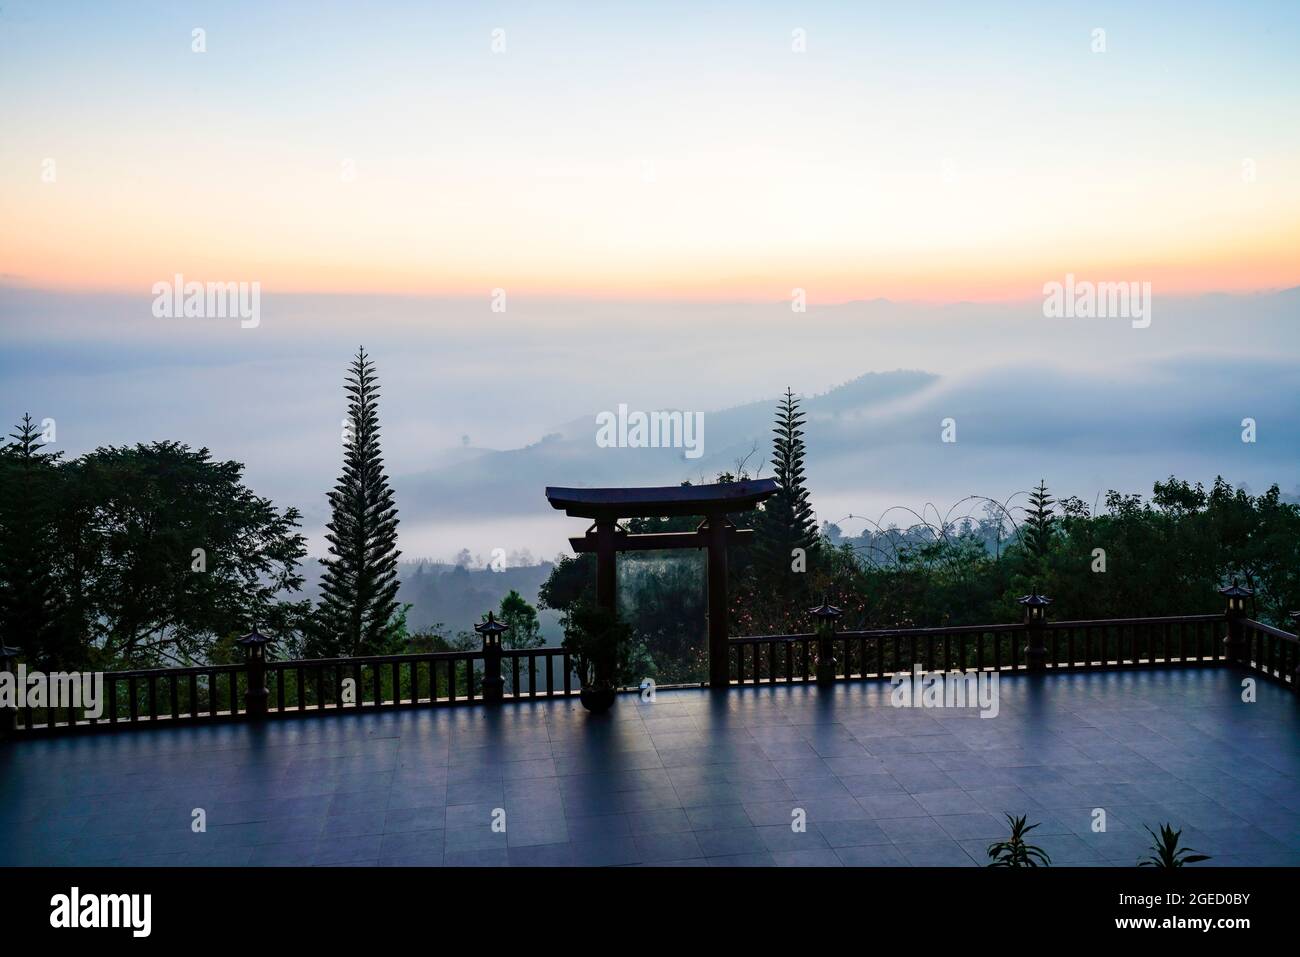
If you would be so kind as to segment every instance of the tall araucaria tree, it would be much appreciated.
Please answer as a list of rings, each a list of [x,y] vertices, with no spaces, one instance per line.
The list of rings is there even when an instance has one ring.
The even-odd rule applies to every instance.
[[[355,655],[382,653],[393,637],[399,609],[397,597],[399,585],[396,569],[399,552],[396,546],[397,511],[383,465],[378,417],[379,388],[374,366],[362,348],[354,359],[344,388],[348,396],[343,472],[329,498],[333,516],[327,526],[330,558],[323,559],[322,601],[318,614],[317,652],[327,654]]]
[[[1047,558],[1056,529],[1056,519],[1052,507],[1057,501],[1051,497],[1044,480],[1040,480],[1040,485],[1030,491],[1025,521],[1026,530],[1025,545],[1030,554],[1037,560],[1042,561]]]
[[[0,446],[0,643],[23,649],[26,660],[48,665],[58,661],[60,630],[58,625],[57,588],[54,573],[54,527],[57,516],[57,492],[59,453],[49,454],[43,450],[42,433],[29,415],[25,415],[7,445]]]
[[[756,567],[761,585],[771,590],[770,594],[785,604],[806,598],[808,579],[820,546],[819,534],[805,481],[804,462],[805,448],[802,427],[804,419],[797,397],[788,389],[778,408],[774,431],[772,466],[779,490],[764,503],[762,515],[757,525],[757,542]],[[804,609],[790,607],[784,611],[800,617]]]

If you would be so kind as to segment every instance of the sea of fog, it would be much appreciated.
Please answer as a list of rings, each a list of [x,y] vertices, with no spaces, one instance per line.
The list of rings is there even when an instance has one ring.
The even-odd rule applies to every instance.
[[[934,516],[970,494],[1005,499],[1045,477],[1055,491],[1094,501],[1108,489],[1149,493],[1153,481],[1171,475],[1209,482],[1218,474],[1259,491],[1276,481],[1287,494],[1300,491],[1300,290],[1242,296],[1154,299],[1150,326],[1138,329],[1128,319],[1049,319],[1040,302],[934,305],[870,301],[792,311],[789,303],[713,304],[582,302],[512,298],[501,314],[486,291],[481,300],[262,294],[257,328],[241,328],[238,320],[154,318],[149,295],[72,295],[0,287],[0,414],[12,422],[26,412],[56,422],[56,446],[71,456],[102,445],[173,439],[246,463],[248,484],[279,504],[299,506],[315,553],[320,552],[326,493],[340,468],[345,368],[361,344],[375,360],[382,383],[383,449],[402,515],[401,546],[408,557],[451,558],[463,549],[487,562],[497,548],[512,556],[554,557],[583,525],[549,509],[543,487],[570,484],[669,484],[706,479],[743,461],[750,471],[765,472],[774,400],[788,387],[806,398],[809,482],[818,516],[854,532],[896,505]],[[675,449],[604,448],[596,442],[595,415],[619,408],[703,413],[704,443],[698,458]],[[1244,419],[1255,420],[1255,442],[1242,442]],[[885,517],[905,526],[915,519],[899,508]],[[956,442],[942,441],[943,421],[954,422]]]

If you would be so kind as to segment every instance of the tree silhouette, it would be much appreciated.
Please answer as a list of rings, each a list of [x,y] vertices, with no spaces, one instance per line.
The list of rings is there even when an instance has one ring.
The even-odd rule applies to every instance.
[[[0,643],[22,649],[25,659],[47,665],[58,657],[58,589],[54,574],[54,554],[58,475],[55,467],[60,455],[44,452],[41,433],[28,413],[10,436],[14,441],[0,448]]]
[[[329,655],[355,655],[382,652],[393,637],[399,584],[395,565],[400,554],[396,546],[397,511],[383,465],[378,417],[379,388],[374,366],[362,347],[354,359],[344,388],[349,397],[343,471],[329,497],[333,517],[327,526],[330,558],[321,559],[324,570],[321,583],[323,600],[318,612],[317,652]]]
[[[802,427],[804,419],[797,397],[788,389],[778,408],[774,432],[772,466],[779,490],[765,502],[757,527],[758,538],[755,559],[759,580],[772,589],[775,598],[785,604],[807,592],[806,584],[819,548],[819,534],[805,481],[804,464],[805,448]],[[801,572],[797,549],[802,549],[805,570]]]
[[[1040,560],[1046,558],[1050,550],[1056,525],[1055,517],[1052,506],[1056,502],[1050,495],[1044,480],[1040,480],[1040,485],[1030,491],[1025,522],[1026,529],[1025,540],[1026,548],[1033,557]]]

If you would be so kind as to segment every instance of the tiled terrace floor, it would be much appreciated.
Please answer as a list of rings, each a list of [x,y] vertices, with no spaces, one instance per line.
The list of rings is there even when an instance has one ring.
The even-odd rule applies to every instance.
[[[24,741],[0,746],[0,864],[321,865],[615,865],[633,864],[844,865],[976,865],[1005,829],[1002,812],[1025,813],[1042,824],[1034,833],[1057,865],[1133,865],[1148,842],[1140,824],[1170,821],[1216,864],[1300,865],[1300,706],[1289,691],[1261,681],[1256,704],[1240,701],[1240,675],[1228,669],[1002,677],[999,717],[981,720],[975,712],[891,708],[886,683],[842,684],[827,692],[811,687],[746,688],[716,695],[700,690],[660,692],[654,704],[623,696],[610,716],[591,717],[574,701],[341,716]],[[1094,807],[1107,813],[1106,833],[1091,832]],[[806,833],[790,828],[794,808],[807,812]],[[195,808],[206,810],[206,834],[190,828]],[[506,811],[506,832],[491,829],[496,807]]]

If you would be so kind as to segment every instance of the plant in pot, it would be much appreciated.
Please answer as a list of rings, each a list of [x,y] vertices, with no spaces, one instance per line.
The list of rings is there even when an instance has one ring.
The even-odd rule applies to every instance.
[[[1154,853],[1139,862],[1139,866],[1163,868],[1180,868],[1188,864],[1209,860],[1209,856],[1198,852],[1194,849],[1180,846],[1181,830],[1174,830],[1171,824],[1161,824],[1159,836],[1148,827],[1143,827],[1151,837],[1153,842],[1149,849]]]
[[[572,608],[565,625],[564,649],[569,652],[581,686],[580,699],[584,707],[595,713],[603,712],[612,707],[629,645],[631,628],[619,620],[617,613],[583,599]]]
[[[1010,826],[1010,835],[1008,840],[991,844],[986,851],[990,861],[989,867],[1032,868],[1050,866],[1050,856],[1041,848],[1026,841],[1027,833],[1040,825],[1036,824],[1026,825],[1027,816],[1014,817],[1009,814],[1004,814]]]

